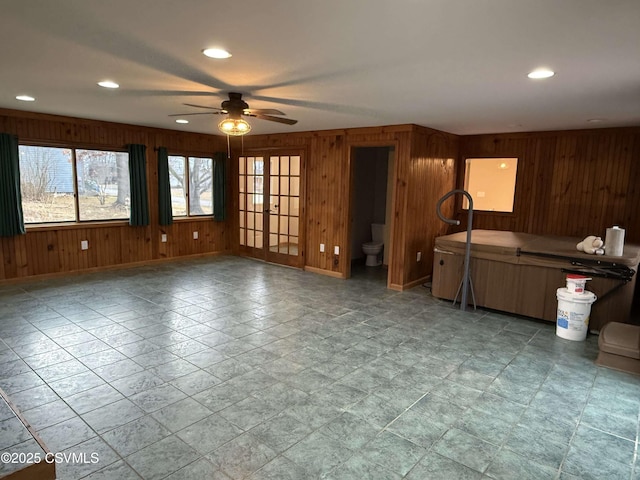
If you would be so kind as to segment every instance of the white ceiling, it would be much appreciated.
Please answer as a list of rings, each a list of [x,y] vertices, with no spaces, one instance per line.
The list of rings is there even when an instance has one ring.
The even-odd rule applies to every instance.
[[[413,123],[459,134],[566,129],[640,125],[640,0],[243,0],[238,2],[217,0],[4,0],[0,8],[0,107],[66,115],[204,133],[217,133],[218,115],[191,116],[189,125],[178,125],[167,114],[199,111],[181,104],[192,103],[218,107],[229,91],[241,91],[252,108],[278,108],[299,121],[294,127],[250,118],[254,134]],[[202,55],[202,49],[214,46],[226,47],[234,56],[226,60],[213,60]],[[548,80],[529,80],[525,74],[542,65],[558,72]],[[102,79],[112,79],[122,86],[113,92],[96,86]],[[19,93],[37,97],[35,104],[15,100]],[[588,123],[592,118],[603,119],[602,123]]]

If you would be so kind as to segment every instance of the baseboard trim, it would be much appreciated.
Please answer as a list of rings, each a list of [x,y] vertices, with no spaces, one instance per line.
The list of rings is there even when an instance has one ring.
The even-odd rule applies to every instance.
[[[417,286],[431,281],[432,277],[431,275],[427,275],[411,282],[402,285],[398,284],[388,284],[388,288],[393,290],[400,291],[408,290]]]
[[[55,461],[51,461],[53,458],[51,450],[45,444],[34,428],[30,424],[10,398],[1,388],[0,390],[0,396],[9,407],[17,418],[25,427],[33,439],[40,447],[48,459],[42,458],[35,462],[27,465],[2,477],[3,480],[27,480],[35,478],[45,480],[56,480],[56,470]]]
[[[346,279],[345,274],[338,272],[322,269],[315,267],[306,266],[305,265],[304,270],[309,272],[323,275],[333,277],[333,278]]]
[[[211,252],[171,257],[166,257],[121,264],[95,267],[83,269],[34,275],[5,279],[0,279],[0,285],[7,285],[23,283],[34,281],[39,281],[67,276],[71,276],[132,268],[150,265],[173,262],[182,260],[216,256],[225,255],[232,255],[231,251],[226,251]]]

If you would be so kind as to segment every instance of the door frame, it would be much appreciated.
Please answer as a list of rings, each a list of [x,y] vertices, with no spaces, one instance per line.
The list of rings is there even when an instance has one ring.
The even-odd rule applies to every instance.
[[[270,263],[303,269],[305,262],[306,228],[306,149],[302,148],[280,147],[246,148],[242,153],[234,156],[235,186],[234,184],[235,199],[233,203],[234,213],[234,235],[236,239],[237,251],[239,255],[249,257]],[[243,157],[262,157],[264,162],[264,171],[263,196],[268,199],[270,195],[270,156],[300,156],[299,220],[298,225],[299,232],[298,239],[298,256],[269,252],[268,230],[269,214],[263,210],[263,245],[261,249],[241,245],[238,237],[240,228],[239,187],[238,183],[240,178],[239,167],[239,159]]]
[[[363,147],[385,147],[394,149],[394,160],[391,199],[391,216],[389,228],[389,245],[383,246],[388,253],[387,289],[389,288],[392,268],[394,260],[393,249],[394,242],[396,201],[398,162],[398,154],[399,142],[396,140],[386,141],[355,142],[347,144],[348,158],[349,186],[348,211],[348,223],[346,243],[348,247],[346,253],[346,265],[345,278],[351,278],[351,264],[352,256],[351,251],[352,229],[354,203],[354,182],[355,160],[355,149]]]

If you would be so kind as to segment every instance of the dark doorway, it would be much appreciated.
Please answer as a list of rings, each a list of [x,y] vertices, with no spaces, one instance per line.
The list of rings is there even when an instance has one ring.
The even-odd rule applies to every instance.
[[[389,146],[375,147],[354,147],[351,153],[353,164],[352,174],[351,221],[351,262],[352,268],[351,275],[373,275],[386,279],[389,258],[391,211],[391,197],[393,190],[392,185],[395,147]],[[366,255],[363,250],[363,244],[373,241],[372,225],[384,226],[382,236],[383,247],[379,257],[380,265],[375,267],[365,267]],[[379,231],[381,227],[373,227]]]

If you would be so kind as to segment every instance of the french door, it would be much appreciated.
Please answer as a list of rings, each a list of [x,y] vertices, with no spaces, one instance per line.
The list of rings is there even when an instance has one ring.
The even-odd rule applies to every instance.
[[[271,262],[302,268],[302,257],[300,249],[300,237],[301,227],[300,223],[301,169],[301,155],[272,155],[239,156],[239,238],[240,248],[245,254]]]

